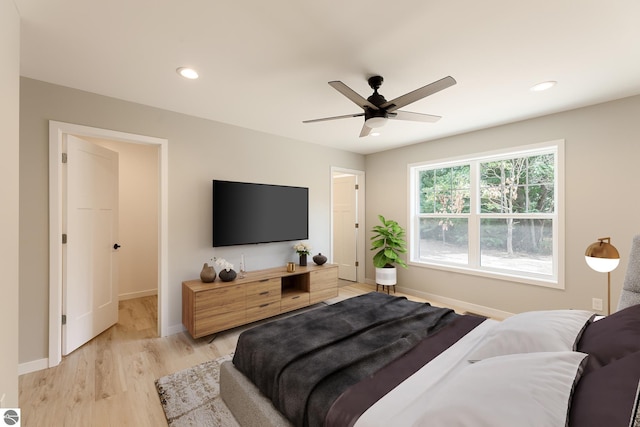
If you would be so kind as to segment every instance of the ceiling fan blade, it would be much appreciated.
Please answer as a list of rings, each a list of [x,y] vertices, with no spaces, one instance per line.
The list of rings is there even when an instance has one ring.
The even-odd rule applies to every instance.
[[[376,110],[380,109],[379,108],[360,95],[354,91],[341,81],[330,81],[329,84],[330,85],[346,97],[359,106],[364,109],[367,107]]]
[[[364,113],[354,113],[356,114],[352,114],[337,116],[324,118],[308,120],[303,121],[303,123],[311,123],[325,121],[340,119],[346,118],[359,117],[364,116]]]
[[[386,109],[389,112],[394,111],[416,101],[431,95],[456,84],[456,80],[452,76],[448,76],[437,81],[415,90],[385,103],[380,106],[382,109]]]
[[[364,123],[359,136],[361,137],[365,137],[369,135],[372,130],[373,129],[369,127],[365,124]]]
[[[432,115],[405,111],[400,111],[398,110],[388,115],[390,119],[411,121],[424,122],[434,123],[441,119],[441,116]]]

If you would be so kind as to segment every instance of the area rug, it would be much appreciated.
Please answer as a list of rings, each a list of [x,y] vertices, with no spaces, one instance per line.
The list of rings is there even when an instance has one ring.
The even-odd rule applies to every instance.
[[[222,361],[231,360],[233,355],[227,355],[160,378],[154,382],[169,426],[174,427],[192,426],[205,427],[235,427],[239,425],[220,397],[219,388],[219,368]]]

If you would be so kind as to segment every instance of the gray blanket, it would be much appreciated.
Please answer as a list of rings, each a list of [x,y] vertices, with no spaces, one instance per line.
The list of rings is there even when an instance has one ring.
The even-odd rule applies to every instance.
[[[271,399],[277,409],[281,412],[296,426],[321,426],[331,405],[347,388],[368,376],[411,349],[424,338],[435,332],[458,316],[451,309],[439,308],[380,293],[368,293],[333,305],[262,325],[243,332],[239,338],[233,362],[237,369],[254,382],[261,392]]]

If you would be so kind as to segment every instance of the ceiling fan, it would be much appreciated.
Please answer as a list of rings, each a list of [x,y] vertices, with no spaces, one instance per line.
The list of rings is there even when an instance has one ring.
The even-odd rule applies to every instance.
[[[338,116],[303,121],[303,123],[309,123],[361,116],[365,116],[365,121],[360,133],[360,137],[368,136],[374,128],[384,127],[388,119],[404,120],[424,122],[437,122],[442,117],[432,115],[398,110],[409,104],[431,95],[456,84],[454,77],[448,76],[432,83],[389,101],[377,91],[384,81],[382,76],[373,76],[368,79],[369,86],[374,90],[373,94],[366,99],[340,81],[334,81],[328,82],[331,86],[363,109],[365,112]]]

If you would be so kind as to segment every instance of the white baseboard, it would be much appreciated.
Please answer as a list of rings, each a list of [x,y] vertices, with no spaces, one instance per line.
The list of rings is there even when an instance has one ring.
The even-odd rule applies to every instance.
[[[23,363],[18,365],[18,376],[29,373],[34,372],[45,369],[49,368],[48,358],[40,359],[28,362]]]
[[[155,289],[150,289],[150,290],[131,292],[118,295],[119,302],[120,301],[132,299],[143,297],[157,295],[159,290]]]
[[[177,324],[168,327],[167,334],[164,336],[167,336],[183,332],[184,331],[186,331],[186,328],[181,324]]]
[[[415,296],[441,305],[445,307],[451,306],[462,309],[471,313],[489,317],[498,320],[502,320],[515,314],[490,307],[480,305],[434,294],[420,291],[414,289],[397,286],[398,291],[406,294]],[[375,280],[367,279],[366,283],[373,285],[375,285]]]
[[[439,303],[446,307],[447,306],[451,306],[462,309],[466,311],[499,320],[503,320],[513,315],[513,313],[495,309],[495,308],[484,306],[450,298],[406,288],[398,287],[398,291],[408,294],[417,296],[433,302]]]

